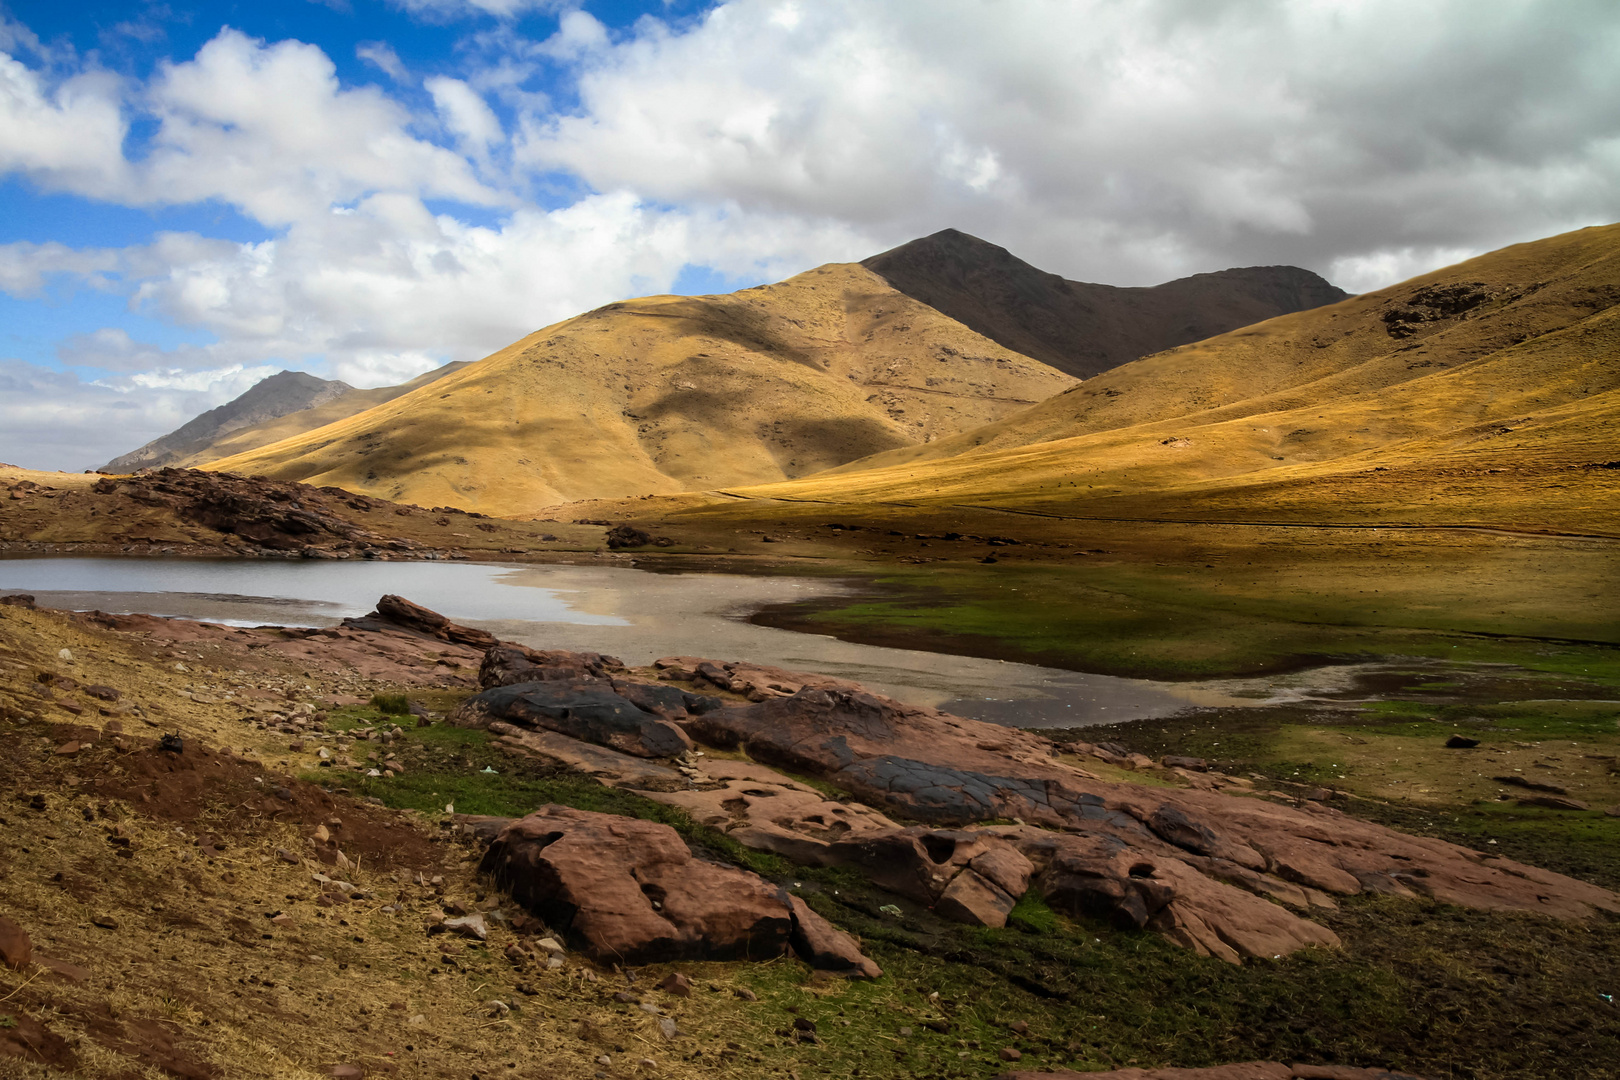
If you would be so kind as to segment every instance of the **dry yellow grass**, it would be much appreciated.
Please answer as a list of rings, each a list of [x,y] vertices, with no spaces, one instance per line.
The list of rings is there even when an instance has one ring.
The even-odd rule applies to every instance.
[[[208,468],[333,485],[397,500],[515,515],[569,500],[676,492],[804,476],[872,453],[952,435],[1001,418],[1074,384],[1069,376],[1003,348],[898,292],[859,265],[828,265],[774,285],[713,297],[653,297],[616,303],[547,328],[436,383],[354,416],[253,451],[213,461]]]
[[[1123,366],[1006,420],[952,439],[891,452],[799,481],[736,490],[749,498],[839,503],[980,504],[1066,516],[1230,520],[1496,525],[1612,534],[1620,529],[1620,488],[1613,482],[1620,411],[1620,266],[1620,227],[1610,225],[1511,248],[1340,304],[1284,317]],[[1411,310],[1412,298],[1454,288],[1485,298],[1460,316],[1413,323],[1411,336],[1392,336],[1388,313]]]

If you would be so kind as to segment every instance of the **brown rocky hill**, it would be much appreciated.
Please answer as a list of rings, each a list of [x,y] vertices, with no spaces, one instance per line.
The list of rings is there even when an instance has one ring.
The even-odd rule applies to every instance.
[[[955,435],[1008,416],[1070,386],[1073,378],[997,344],[894,289],[860,265],[835,263],[769,286],[709,297],[658,296],[616,303],[545,328],[482,361],[367,411],[275,443],[209,463],[208,468],[347,488],[391,499],[513,516],[574,499],[676,492],[796,478],[878,452]]]
[[[1387,521],[1533,525],[1580,531],[1620,529],[1612,469],[1620,417],[1620,224],[1518,245],[1327,307],[1288,315],[1124,365],[1014,416],[964,435],[854,463],[834,474],[747,493],[763,497],[855,503],[984,504],[1077,517],[1164,517],[1191,520]]]
[[[359,390],[342,381],[321,379],[307,373],[284,370],[257,383],[234,400],[202,414],[180,428],[108,463],[99,472],[120,473],[166,466],[183,468],[256,448],[354,414],[415,390],[466,365],[459,362],[445,365],[400,385]]]
[[[901,292],[940,311],[1006,347],[1083,379],[1152,353],[1199,340],[1280,315],[1336,303],[1349,295],[1310,271],[1290,266],[1245,267],[1201,274],[1150,287],[1127,288],[1073,281],[1035,268],[1001,247],[950,228],[869,258],[861,263]]]

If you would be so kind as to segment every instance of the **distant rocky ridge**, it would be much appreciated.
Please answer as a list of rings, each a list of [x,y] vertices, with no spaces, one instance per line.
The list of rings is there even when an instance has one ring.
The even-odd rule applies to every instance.
[[[264,379],[230,402],[203,413],[174,431],[107,463],[101,471],[126,474],[142,468],[166,466],[205,449],[222,435],[320,405],[354,390],[349,384],[335,380],[325,380],[304,372],[284,370]]]
[[[1293,266],[1245,267],[1200,274],[1151,287],[1121,287],[1068,280],[1028,264],[1000,247],[951,228],[870,257],[861,263],[899,290],[1000,344],[1079,378],[1087,378],[1138,358],[1282,315],[1335,303],[1351,296],[1312,272]]]
[[[435,381],[466,365],[459,361],[436,369],[403,384],[362,390],[341,381],[322,379],[307,373],[284,370],[261,381],[232,401],[200,415],[178,429],[108,463],[97,471],[116,474],[166,466],[187,467],[262,446],[365,410]]]

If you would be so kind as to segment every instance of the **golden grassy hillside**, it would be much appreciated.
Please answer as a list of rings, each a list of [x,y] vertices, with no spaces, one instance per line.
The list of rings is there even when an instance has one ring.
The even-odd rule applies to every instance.
[[[208,464],[207,468],[339,486],[391,499],[513,515],[580,498],[626,496],[762,483],[803,476],[873,453],[953,435],[999,419],[1073,385],[1071,377],[997,345],[895,290],[860,265],[828,265],[777,284],[712,297],[654,297],[616,303],[548,327],[440,381],[346,419]]]
[[[1064,516],[1174,519],[1500,525],[1580,532],[1620,531],[1620,502],[1613,463],[1620,452],[1620,230],[1620,225],[1589,229],[1507,249],[1326,308],[1293,314],[1128,364],[1014,416],[960,436],[876,456],[821,476],[738,492],[750,497],[840,503],[973,504]]]

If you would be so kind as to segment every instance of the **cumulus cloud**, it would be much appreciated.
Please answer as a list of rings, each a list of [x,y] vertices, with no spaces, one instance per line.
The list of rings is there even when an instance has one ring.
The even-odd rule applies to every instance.
[[[1045,268],[1125,284],[1246,262],[1300,262],[1325,271],[1340,257],[1484,247],[1619,216],[1620,16],[1603,3],[1368,3],[1078,2],[1059,5],[987,5],[960,0],[823,0],[813,5],[747,0],[721,5],[685,32],[648,24],[626,38],[576,55],[580,108],[573,115],[532,117],[518,144],[519,159],[537,169],[566,169],[600,188],[623,187],[674,202],[730,198],[747,207],[837,218],[897,240],[952,224],[999,241]]]
[[[22,173],[47,190],[62,190],[108,198],[127,188],[130,170],[123,156],[122,143],[127,129],[121,110],[119,81],[108,73],[89,71],[53,83],[46,73],[28,67],[10,55],[0,54],[0,171]]]
[[[0,359],[0,461],[32,468],[77,471],[92,468],[172,430],[203,411],[236,396],[277,370],[271,366],[236,367],[214,372],[193,372],[165,379],[161,372],[140,375],[143,385],[130,378],[90,382],[73,373],[53,370],[16,360]]]
[[[1362,291],[1504,244],[1620,217],[1620,10],[1602,0],[1468,2],[1151,0],[989,5],[973,0],[729,0],[680,22],[650,17],[614,31],[568,0],[393,0],[420,19],[472,22],[447,65],[421,80],[384,41],[355,48],[389,86],[345,84],[320,46],[222,31],[190,58],[172,57],[143,82],[120,78],[0,17],[0,171],[47,189],[130,206],[224,203],[261,225],[266,238],[249,244],[175,231],[120,250],[23,243],[0,245],[0,291],[28,298],[65,279],[126,296],[134,312],[211,335],[212,342],[161,350],[121,330],[81,327],[60,342],[57,359],[81,375],[9,362],[0,449],[59,425],[127,428],[108,458],[223,400],[257,372],[295,366],[364,386],[402,380],[451,359],[476,359],[543,325],[623,296],[667,290],[690,264],[734,278],[774,279],[824,261],[851,260],[950,225],[978,234],[1067,277],[1134,285],[1237,264],[1296,262]],[[55,393],[83,408],[82,420],[51,405],[30,421],[25,404]],[[529,41],[519,15],[556,14],[555,34]]]

